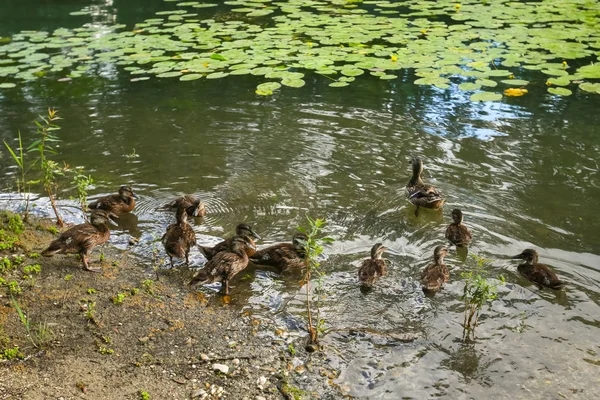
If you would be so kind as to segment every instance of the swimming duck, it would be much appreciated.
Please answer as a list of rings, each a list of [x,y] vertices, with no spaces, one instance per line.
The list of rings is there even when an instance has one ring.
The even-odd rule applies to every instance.
[[[110,231],[107,224],[118,225],[110,218],[118,218],[115,214],[102,210],[95,210],[91,213],[90,222],[77,225],[72,227],[63,233],[49,245],[47,249],[42,252],[43,256],[50,257],[56,254],[73,254],[78,253],[81,257],[85,271],[99,272],[101,268],[90,268],[88,262],[88,255],[95,246],[103,244],[109,240],[110,236]]]
[[[387,274],[387,268],[385,260],[382,257],[383,252],[387,250],[381,243],[376,243],[371,250],[371,258],[364,260],[358,271],[358,276],[360,283],[368,285],[372,285],[381,277]]]
[[[463,247],[468,246],[472,239],[472,236],[469,230],[463,223],[463,215],[460,209],[457,209],[452,210],[452,215],[453,223],[448,226],[446,230],[445,236],[450,242],[458,247]]]
[[[135,206],[135,201],[138,197],[129,186],[121,186],[117,195],[115,194],[99,198],[88,205],[88,209],[99,209],[108,211],[118,215],[131,212]]]
[[[517,269],[527,279],[541,286],[544,286],[552,289],[559,290],[565,286],[565,282],[561,281],[553,271],[547,265],[538,263],[539,257],[537,251],[532,249],[527,249],[518,255],[511,258],[516,259],[521,259],[525,260],[525,263],[518,266]]]
[[[249,259],[247,253],[247,249],[256,249],[252,240],[246,236],[234,236],[231,240],[230,248],[218,253],[206,263],[205,267],[194,275],[189,284],[192,285],[213,283],[219,281],[223,282],[222,290],[226,296],[229,294],[229,282],[234,276],[247,267]]]
[[[423,272],[421,278],[421,283],[423,286],[423,290],[427,292],[434,292],[439,290],[443,284],[449,280],[449,271],[443,260],[448,253],[448,251],[446,247],[439,245],[434,250],[434,263],[427,266]]]
[[[255,242],[250,238],[253,237],[258,240],[262,238],[258,234],[254,232],[250,226],[244,223],[241,223],[236,228],[236,236],[247,236],[250,240],[253,247],[246,247],[247,256],[252,257],[256,253],[256,249]],[[233,237],[220,242],[213,247],[198,246],[207,259],[210,260],[218,253],[231,248],[233,240]]]
[[[300,269],[305,267],[304,244],[308,237],[303,233],[294,233],[291,243],[282,243],[270,246],[264,249],[256,251],[256,253],[249,259],[254,263],[260,265],[267,265],[276,267],[281,271],[291,269]]]
[[[193,195],[185,195],[175,199],[171,202],[164,205],[161,209],[167,209],[176,210],[183,204],[186,209],[187,215],[195,217],[204,217],[206,214],[205,203],[203,202],[197,197]]]
[[[186,265],[189,265],[189,256],[190,248],[196,245],[196,238],[195,233],[191,226],[187,222],[187,208],[185,203],[181,203],[176,213],[177,223],[169,225],[161,240],[170,259],[171,268],[173,265],[173,257],[181,258],[185,258],[186,262]]]
[[[413,158],[412,165],[413,174],[406,187],[407,195],[408,198],[411,203],[417,206],[415,213],[418,216],[419,207],[435,209],[441,208],[445,200],[436,187],[424,183],[421,177],[423,170],[423,161],[419,158]]]

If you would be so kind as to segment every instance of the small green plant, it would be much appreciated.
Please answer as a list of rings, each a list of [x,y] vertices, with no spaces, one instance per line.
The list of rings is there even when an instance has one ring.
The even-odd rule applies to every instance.
[[[73,172],[74,174],[72,183],[75,185],[77,192],[77,198],[81,209],[83,213],[87,222],[87,203],[88,189],[92,186],[94,182],[91,175],[86,175],[83,173],[84,169],[80,167],[74,169]]]
[[[9,257],[4,257],[0,259],[0,272],[3,273],[7,272],[13,269],[13,265],[12,262]]]
[[[111,299],[114,305],[122,304],[125,298],[126,298],[126,294],[124,293],[118,293],[118,294],[112,297]]]
[[[29,258],[34,259],[39,258],[41,255],[39,253],[33,252],[31,253],[29,253],[28,256]]]
[[[109,336],[102,336],[102,340],[107,344],[111,344],[112,342],[112,338]]]
[[[26,175],[31,167],[27,167],[25,156],[26,151],[23,147],[21,134],[18,130],[18,147],[16,153],[6,141],[3,142],[11,155],[15,165],[19,168],[20,176],[16,178],[17,190],[25,199],[24,221],[28,221],[30,201],[29,184],[31,183],[26,180]]]
[[[39,264],[32,264],[34,265],[29,265],[24,267],[23,270],[24,275],[23,279],[33,279],[33,277],[41,272],[41,265]]]
[[[7,234],[3,229],[0,229],[0,250],[8,250],[13,249],[18,241],[18,238],[15,236]]]
[[[51,340],[53,339],[54,335],[52,331],[45,322],[38,324],[32,329],[31,323],[29,319],[21,309],[18,303],[11,294],[11,298],[20,320],[25,328],[27,333],[27,336],[32,344],[36,348],[41,348]]]
[[[154,281],[149,279],[142,281],[142,284],[144,288],[144,289],[147,293],[153,295],[153,289]]]
[[[21,218],[18,214],[12,214],[12,213],[8,215],[8,228],[14,233],[18,235],[24,232],[24,226],[23,222]]]
[[[150,396],[148,392],[140,390],[139,395],[141,400],[150,400]]]
[[[105,260],[105,256],[103,252],[102,253],[101,251],[100,256],[99,258],[100,262],[104,262]]]
[[[40,180],[44,188],[47,193],[57,220],[57,224],[60,228],[65,225],[61,217],[56,204],[56,194],[58,186],[56,179],[57,175],[64,175],[64,169],[61,169],[55,161],[48,159],[48,155],[57,153],[53,144],[60,141],[59,137],[54,133],[61,128],[55,122],[61,119],[57,114],[56,110],[49,108],[46,117],[39,116],[40,121],[36,120],[34,121],[37,127],[36,133],[40,136],[27,148],[27,152],[38,152],[38,159],[34,162],[34,166],[37,163],[42,176]]]
[[[85,315],[87,319],[88,320],[92,322],[96,323],[95,312],[96,302],[95,302],[88,300],[86,304],[82,307],[85,309]]]
[[[13,255],[13,263],[15,267],[20,266],[22,263],[23,265],[24,258],[23,256],[15,255]]]
[[[8,360],[19,359],[23,359],[24,357],[23,353],[20,350],[18,346],[13,347],[13,348],[0,351],[0,359]]]
[[[326,223],[324,220],[307,217],[308,223],[308,228],[299,227],[298,230],[306,235],[307,239],[304,242],[304,258],[305,267],[303,279],[301,281],[301,285],[306,286],[307,328],[311,345],[316,345],[318,342],[319,331],[324,329],[324,321],[321,321],[320,315],[319,300],[319,295],[316,302],[317,324],[316,326],[313,320],[313,303],[311,299],[312,295],[310,286],[313,275],[316,275],[318,279],[318,288],[317,292],[321,292],[323,282],[324,274],[320,267],[319,256],[323,253],[323,243],[332,243],[334,239],[326,237],[319,237]]]
[[[73,275],[71,274],[69,274],[65,276],[64,279],[66,281],[70,281],[73,277]]]
[[[13,295],[17,295],[21,293],[22,293],[22,288],[21,288],[19,283],[15,280],[7,281],[3,278],[0,278],[0,284],[4,286],[8,289],[9,294]]]
[[[295,356],[296,352],[296,350],[293,344],[294,343],[290,343],[288,347],[288,350],[291,356]]]
[[[92,295],[96,293],[97,292],[96,289],[92,288],[88,288],[87,291],[88,294]]]
[[[103,355],[110,355],[114,354],[114,350],[106,347],[103,345],[97,340],[96,339],[96,344],[98,352]]]
[[[52,234],[57,235],[59,232],[58,228],[55,226],[50,226],[46,228],[47,231]]]
[[[477,262],[477,266],[475,271],[465,272],[461,273],[461,277],[465,280],[465,284],[462,299],[465,306],[463,328],[464,338],[474,337],[479,317],[481,310],[485,304],[490,303],[497,297],[497,287],[499,284],[494,284],[489,282],[484,275],[483,267],[490,261],[473,254]],[[500,285],[504,283],[504,277],[500,275]]]
[[[139,158],[139,154],[137,154],[135,148],[133,148],[132,152],[124,156],[128,159],[130,159]]]
[[[132,296],[136,295],[139,291],[139,289],[137,288],[132,288],[130,291],[130,292]]]

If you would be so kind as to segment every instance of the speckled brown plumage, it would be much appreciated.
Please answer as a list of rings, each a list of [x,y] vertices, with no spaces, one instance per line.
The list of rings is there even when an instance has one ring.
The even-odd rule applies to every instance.
[[[191,247],[196,245],[196,238],[195,233],[191,226],[187,222],[187,214],[185,204],[182,204],[178,209],[176,216],[177,220],[177,223],[169,225],[161,240],[170,260],[171,267],[173,267],[173,257],[181,258],[185,258],[186,265],[189,265],[189,254]]]
[[[437,246],[434,251],[434,263],[427,266],[421,276],[421,282],[424,291],[434,292],[439,290],[443,284],[449,280],[449,271],[443,259],[448,253],[447,249],[443,246]]]
[[[364,260],[358,272],[358,277],[361,284],[368,285],[372,285],[381,277],[387,274],[387,266],[385,261],[381,257],[384,251],[387,250],[381,243],[376,243],[371,250],[371,258]]]
[[[90,268],[88,262],[88,255],[95,246],[103,244],[109,240],[110,236],[110,231],[107,225],[109,223],[115,223],[109,218],[117,216],[103,210],[96,210],[91,213],[90,223],[85,223],[74,226],[61,234],[58,238],[51,242],[47,249],[42,252],[43,256],[50,257],[56,254],[73,254],[78,253],[81,257],[83,264],[85,270],[96,272],[100,270]]]
[[[280,271],[305,268],[304,243],[307,239],[306,235],[302,233],[296,233],[293,237],[291,243],[282,243],[270,246],[266,248],[257,251],[251,258],[252,262],[259,265],[268,265],[278,268]]]
[[[134,208],[136,203],[135,200],[137,196],[129,186],[123,186],[119,188],[119,193],[107,196],[101,197],[90,203],[87,207],[91,210],[97,209],[98,210],[103,210],[111,212],[118,216],[122,214],[131,212]]]
[[[512,258],[515,259],[522,259],[526,261],[525,263],[518,266],[517,268],[520,274],[529,280],[541,286],[547,287],[556,290],[560,290],[565,286],[565,282],[561,281],[548,265],[538,263],[539,257],[537,251],[530,249],[526,249],[520,254]]]
[[[433,186],[424,183],[421,177],[423,169],[423,164],[421,158],[414,158],[412,161],[413,174],[406,187],[407,199],[413,204],[417,206],[415,213],[418,215],[419,207],[434,209],[438,209],[442,207],[445,200],[439,191]]]
[[[196,273],[189,283],[190,285],[199,284],[206,284],[221,281],[223,282],[223,291],[226,295],[229,294],[229,282],[234,276],[247,267],[249,259],[246,253],[247,248],[254,247],[247,236],[236,236],[232,238],[232,244],[230,249],[220,252],[214,256],[211,260],[207,262],[204,268]]]
[[[472,236],[469,230],[463,223],[463,215],[460,209],[454,209],[452,212],[453,223],[448,226],[446,230],[445,236],[450,242],[458,247],[463,247],[468,246],[472,239]]]
[[[180,197],[179,197],[171,202],[164,205],[162,208],[163,209],[177,210],[181,205],[185,208],[188,215],[195,217],[204,217],[206,214],[205,203],[200,200],[200,199],[193,195],[185,195]]]
[[[216,244],[214,247],[208,247],[199,245],[198,247],[208,260],[210,260],[217,254],[223,251],[231,249],[232,247],[234,236]],[[256,247],[255,243],[251,238],[253,237],[260,240],[260,236],[254,232],[250,226],[246,224],[239,224],[236,228],[236,236],[245,236],[249,238],[252,247],[246,247],[246,252],[248,257],[252,257],[256,252]]]

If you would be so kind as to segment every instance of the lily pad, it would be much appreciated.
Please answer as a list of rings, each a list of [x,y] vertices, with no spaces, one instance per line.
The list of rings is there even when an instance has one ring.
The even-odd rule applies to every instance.
[[[572,94],[572,91],[568,89],[560,87],[556,88],[550,87],[549,89],[548,87],[548,92],[557,95],[564,96],[568,96]]]
[[[349,83],[345,82],[334,82],[329,84],[329,87],[344,87],[349,85]]]
[[[189,81],[196,80],[202,78],[203,75],[199,74],[195,74],[194,73],[190,74],[186,74],[180,77],[179,81]]]
[[[498,101],[502,99],[502,94],[498,93],[490,92],[483,91],[485,92],[479,92],[474,94],[470,96],[470,100],[475,102],[494,101]]]
[[[214,72],[216,73],[212,73],[206,76],[207,79],[217,79],[225,77],[229,75],[228,73],[222,72]]]
[[[17,84],[8,82],[6,83],[1,83],[0,85],[0,89],[2,89],[13,88],[17,86],[15,85]]]
[[[529,84],[529,81],[525,80],[515,79],[509,79],[505,80],[503,80],[500,82],[507,85],[516,86],[524,86]]]

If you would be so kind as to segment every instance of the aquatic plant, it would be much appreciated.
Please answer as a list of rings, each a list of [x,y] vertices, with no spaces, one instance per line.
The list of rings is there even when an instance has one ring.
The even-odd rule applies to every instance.
[[[206,79],[218,79],[240,75],[255,75],[265,80],[257,86],[256,94],[269,96],[284,87],[303,87],[307,72],[331,80],[329,87],[344,87],[368,75],[379,80],[398,80],[400,71],[415,70],[414,84],[446,89],[452,87],[472,93],[472,102],[502,100],[504,87],[521,88],[533,84],[522,76],[533,70],[538,75],[537,82],[546,81],[548,94],[569,96],[575,86],[588,93],[600,93],[600,84],[588,81],[600,78],[600,64],[593,62],[600,50],[600,21],[595,2],[548,0],[541,2],[482,2],[478,0],[466,0],[458,4],[446,1],[412,0],[397,2],[378,0],[357,2],[289,0],[284,2],[269,0],[230,0],[207,18],[200,18],[198,12],[217,6],[217,3],[178,2],[172,10],[159,11],[155,17],[136,24],[131,31],[124,25],[102,26],[87,24],[75,29],[58,28],[52,32],[23,31],[0,42],[0,77],[26,81],[45,78],[69,80],[93,73],[95,65],[110,63],[122,66],[135,83],[155,77],[161,79],[176,78],[184,82]],[[0,90],[10,90],[18,85],[12,81],[0,83]],[[91,11],[85,9],[70,14],[77,18],[85,18]],[[582,65],[575,70],[568,63],[572,60],[583,60]],[[509,91],[509,96],[524,92]],[[489,91],[499,86],[500,92]]]
[[[18,144],[17,153],[5,140],[4,142],[5,146],[9,152],[15,164],[19,168],[20,174],[15,179],[17,187],[17,192],[23,196],[25,200],[24,222],[28,221],[30,201],[30,196],[29,187],[30,183],[26,179],[26,175],[30,168],[26,164],[25,154],[26,152],[23,147],[21,133],[22,132],[18,131]]]
[[[462,299],[465,305],[463,327],[463,339],[474,337],[479,317],[481,310],[485,304],[490,303],[497,297],[497,286],[505,283],[503,275],[499,277],[500,283],[491,283],[485,276],[483,268],[489,261],[474,254],[471,255],[478,262],[475,271],[466,272],[462,272],[461,275],[465,282]]]
[[[91,175],[87,175],[83,173],[84,169],[80,167],[73,170],[73,179],[72,183],[76,185],[75,186],[77,191],[77,198],[85,220],[88,221],[87,210],[87,203],[88,189],[92,186],[94,182]]]
[[[307,216],[308,228],[298,227],[298,230],[306,235],[307,239],[303,241],[304,247],[304,261],[305,265],[304,274],[300,284],[305,287],[306,295],[307,321],[307,330],[309,334],[309,343],[307,350],[314,351],[317,344],[319,335],[324,329],[324,320],[320,319],[319,299],[319,295],[316,302],[312,302],[311,283],[311,279],[316,275],[318,285],[317,296],[320,292],[325,274],[320,267],[319,257],[323,251],[323,244],[335,241],[328,237],[319,237],[326,222],[321,219],[313,219]],[[316,307],[316,325],[313,316],[313,307]]]

